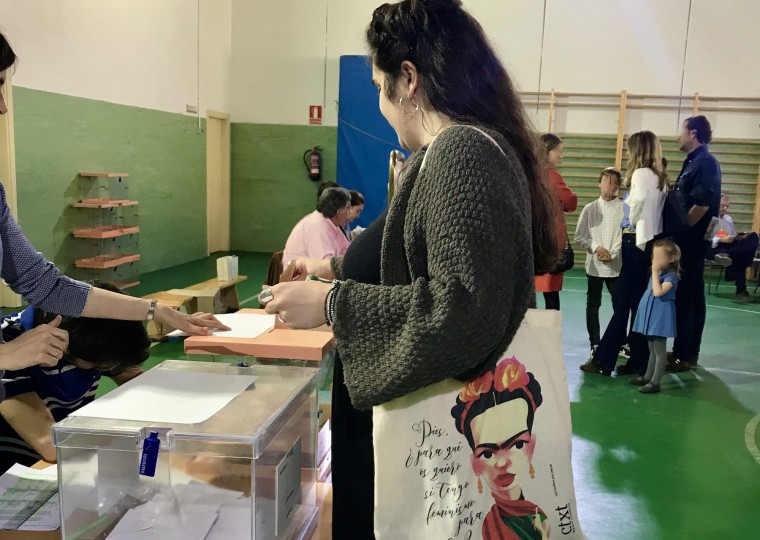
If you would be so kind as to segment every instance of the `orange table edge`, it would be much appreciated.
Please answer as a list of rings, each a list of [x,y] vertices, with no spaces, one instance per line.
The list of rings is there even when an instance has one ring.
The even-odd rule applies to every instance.
[[[273,328],[256,338],[226,338],[222,336],[192,336],[185,339],[184,344],[184,351],[188,354],[198,354],[248,356],[272,359],[290,359],[319,362],[335,347],[335,341],[331,332],[324,327],[320,329],[310,330],[294,330],[284,325],[276,324]],[[265,314],[264,310],[258,309],[242,309],[237,313],[258,314]]]

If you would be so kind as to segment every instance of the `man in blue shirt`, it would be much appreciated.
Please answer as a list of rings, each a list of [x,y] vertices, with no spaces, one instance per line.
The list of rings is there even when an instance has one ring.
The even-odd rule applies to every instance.
[[[721,191],[721,170],[718,161],[708,150],[707,145],[712,141],[712,130],[709,122],[703,115],[685,119],[679,136],[680,150],[688,154],[675,186],[682,194],[691,227],[674,239],[682,251],[681,263],[683,274],[676,297],[677,335],[668,366],[669,371],[687,371],[697,365],[706,315],[706,306],[704,288],[704,262],[710,243],[705,236],[712,218],[719,215]]]
[[[61,360],[54,366],[36,366],[6,371],[2,378],[7,393],[0,405],[0,474],[16,463],[31,465],[42,459],[53,463],[56,457],[51,438],[51,427],[74,411],[93,401],[102,374],[111,378],[119,385],[143,372],[139,365],[149,357],[150,341],[142,322],[74,317],[63,317],[59,327],[69,333],[69,342]],[[31,306],[19,314],[2,318],[2,335],[7,342],[40,325],[47,323],[57,316]],[[122,292],[110,283],[102,282],[93,285],[114,292]]]

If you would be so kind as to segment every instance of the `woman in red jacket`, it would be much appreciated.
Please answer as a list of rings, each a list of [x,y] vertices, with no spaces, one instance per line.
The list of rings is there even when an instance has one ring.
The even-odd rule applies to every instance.
[[[563,140],[558,136],[548,132],[540,137],[540,146],[549,175],[549,184],[561,210],[557,213],[556,230],[558,245],[564,247],[568,241],[566,225],[564,214],[575,211],[578,203],[578,197],[567,185],[557,169],[561,164],[563,156]],[[559,293],[562,289],[563,281],[563,274],[554,274],[548,273],[535,276],[535,286],[536,292],[542,292],[544,296],[546,309],[560,310],[560,302]]]

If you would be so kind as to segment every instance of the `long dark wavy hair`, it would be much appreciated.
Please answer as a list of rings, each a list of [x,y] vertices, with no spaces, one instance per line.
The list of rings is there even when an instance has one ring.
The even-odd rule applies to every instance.
[[[402,62],[408,61],[414,64],[420,75],[420,84],[433,108],[457,122],[481,125],[500,132],[512,147],[519,159],[528,181],[531,201],[534,262],[536,274],[546,273],[555,266],[559,250],[554,229],[545,225],[554,222],[555,204],[547,187],[545,172],[537,157],[534,135],[517,91],[480,25],[463,7],[460,0],[404,0],[394,4],[384,4],[376,9],[365,34],[373,62],[385,74],[388,97],[392,99]]]
[[[4,35],[0,32],[0,72],[4,71],[14,65],[17,59],[17,58],[12,48],[7,40]]]

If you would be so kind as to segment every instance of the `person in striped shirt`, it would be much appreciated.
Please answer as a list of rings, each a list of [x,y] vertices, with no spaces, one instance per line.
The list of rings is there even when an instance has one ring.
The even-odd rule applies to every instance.
[[[40,460],[55,462],[56,456],[51,437],[51,426],[78,409],[93,401],[102,375],[110,377],[119,385],[142,373],[141,365],[150,355],[150,340],[142,322],[80,317],[63,317],[59,327],[69,332],[69,344],[60,361],[54,366],[39,365],[5,372],[2,381],[6,391],[6,398],[0,404],[0,472],[4,472],[14,464],[32,465]],[[40,325],[48,323],[58,316],[31,306],[21,313],[5,317],[2,324],[3,339],[10,341]],[[109,282],[95,282],[93,286],[116,293],[125,293]]]

